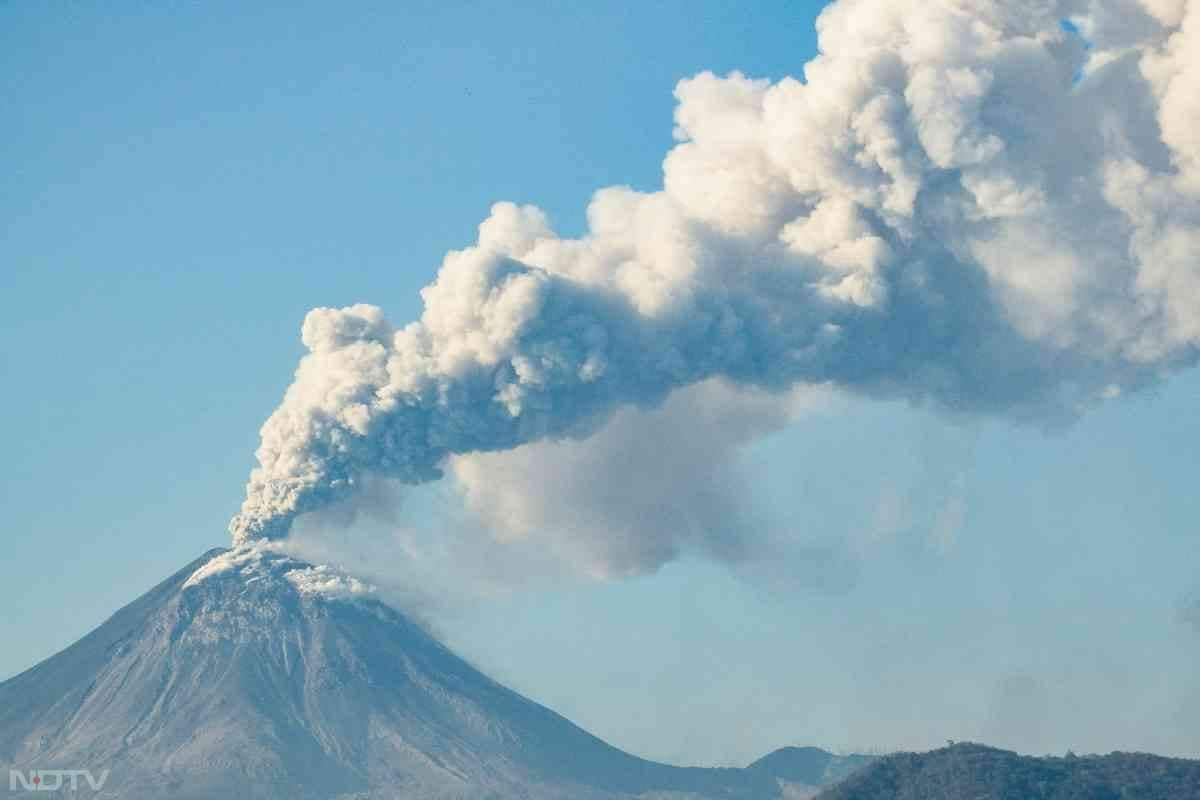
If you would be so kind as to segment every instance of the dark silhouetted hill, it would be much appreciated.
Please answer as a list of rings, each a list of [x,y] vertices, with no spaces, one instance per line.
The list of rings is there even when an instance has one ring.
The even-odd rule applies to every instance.
[[[1116,753],[1100,756],[1032,757],[974,744],[961,744],[925,753],[900,753],[883,758],[848,777],[845,781],[820,793],[816,800],[1200,800],[1200,761],[1168,758],[1140,753]]]

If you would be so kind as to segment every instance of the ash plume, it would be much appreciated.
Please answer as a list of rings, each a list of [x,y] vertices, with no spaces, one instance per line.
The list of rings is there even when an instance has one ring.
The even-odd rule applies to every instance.
[[[451,455],[505,451],[544,439],[586,439],[620,407],[654,408],[675,390],[712,379],[776,394],[808,384],[1051,425],[1069,421],[1088,407],[1194,364],[1200,339],[1200,0],[1105,0],[1060,2],[964,0],[838,0],[818,18],[820,54],[804,67],[804,79],[763,80],[703,73],[678,84],[675,146],[664,159],[662,191],[601,188],[588,206],[588,232],[579,239],[560,239],[537,207],[498,203],[480,227],[477,244],[447,255],[416,322],[395,327],[372,305],[313,310],[302,325],[306,354],[282,403],[266,422],[244,505],[230,525],[235,542],[285,537],[295,516],[352,497],[369,475],[416,483],[438,479]]]

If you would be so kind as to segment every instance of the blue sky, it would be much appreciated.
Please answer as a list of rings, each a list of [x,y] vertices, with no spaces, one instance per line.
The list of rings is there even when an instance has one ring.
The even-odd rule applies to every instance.
[[[814,52],[813,20],[821,4],[668,2],[618,11],[551,4],[359,4],[351,15],[328,4],[6,5],[0,12],[0,147],[7,170],[0,196],[1,427],[10,452],[0,478],[5,556],[0,562],[0,678],[15,674],[76,639],[132,598],[212,545],[225,544],[263,420],[278,401],[301,353],[298,326],[308,308],[370,301],[398,320],[411,319],[444,251],[468,244],[493,201],[537,202],[565,235],[581,232],[587,197],[605,184],[656,189],[671,138],[674,83],[703,69],[776,78],[797,73]],[[1194,457],[1200,377],[1190,371],[1148,391],[1113,401],[1067,430],[1050,434],[996,420],[951,420],[900,404],[836,399],[743,454],[755,503],[807,541],[855,542],[860,555],[846,586],[834,592],[801,580],[758,581],[692,557],[652,575],[607,583],[535,585],[437,620],[439,631],[483,668],[626,750],[676,762],[741,763],[787,743],[852,748],[926,747],[969,737],[1029,751],[1137,749],[1200,754],[1199,634],[1182,623],[1178,607],[1196,586]]]

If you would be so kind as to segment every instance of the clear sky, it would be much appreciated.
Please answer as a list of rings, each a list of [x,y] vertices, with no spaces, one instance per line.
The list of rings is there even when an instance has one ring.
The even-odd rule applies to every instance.
[[[814,53],[817,3],[672,1],[613,9],[610,4],[358,3],[353,10],[327,3],[5,4],[0,10],[0,338],[0,431],[9,453],[0,472],[0,678],[13,675],[68,644],[206,548],[228,543],[225,526],[240,502],[261,423],[278,401],[301,353],[298,328],[308,308],[366,301],[382,305],[393,320],[411,320],[444,252],[470,243],[493,201],[537,202],[564,234],[580,233],[590,192],[607,184],[657,189],[671,137],[674,83],[703,69],[777,79],[798,72]],[[900,404],[827,396],[788,427],[743,452],[741,469],[756,507],[811,548],[766,579],[688,556],[649,576],[611,581],[535,581],[434,616],[435,628],[486,671],[629,751],[678,763],[743,763],[785,743],[892,750],[973,738],[1030,752],[1145,750],[1200,756],[1200,635],[1180,611],[1197,588],[1195,458],[1200,377],[1189,371],[1147,391],[1114,400],[1064,431],[1050,433],[997,420],[954,419]],[[415,503],[405,524],[435,526],[434,503]],[[822,553],[851,554],[834,565]]]

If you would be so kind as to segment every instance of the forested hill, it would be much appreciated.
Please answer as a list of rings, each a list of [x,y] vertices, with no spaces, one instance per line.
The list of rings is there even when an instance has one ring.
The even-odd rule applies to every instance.
[[[852,775],[843,782],[819,794],[816,800],[1200,800],[1200,760],[1166,758],[1142,753],[1114,753],[1104,756],[1033,757],[973,744],[959,744],[926,753],[901,753],[883,758]]]

